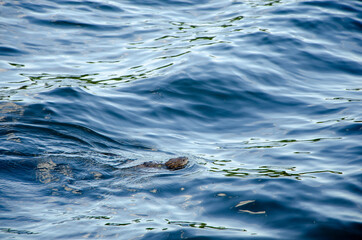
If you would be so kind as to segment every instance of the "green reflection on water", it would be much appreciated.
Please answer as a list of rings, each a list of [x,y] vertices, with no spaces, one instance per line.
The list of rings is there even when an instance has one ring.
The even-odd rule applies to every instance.
[[[211,163],[215,166],[210,167],[209,172],[221,173],[227,177],[254,177],[252,178],[261,177],[277,178],[282,177],[290,177],[294,178],[298,180],[302,180],[302,177],[317,178],[313,174],[325,173],[338,174],[343,174],[343,172],[330,170],[321,170],[302,172],[295,172],[297,167],[285,167],[261,166],[257,168],[251,168],[233,167],[225,168],[226,164],[224,163],[230,163],[230,161],[220,160],[215,160]]]
[[[105,223],[106,226],[126,226],[132,224],[137,224],[142,222],[142,219],[133,219],[135,220],[131,220],[131,222],[122,223],[118,223],[112,222]],[[150,222],[154,220],[152,220],[146,220],[146,222]]]
[[[107,223],[104,225],[109,226],[126,226],[132,224],[130,223]]]
[[[10,63],[9,61],[9,65],[19,68],[25,67],[25,65],[24,64]]]
[[[238,17],[235,17],[229,20],[229,22],[232,22],[241,20],[245,17],[241,16],[236,16]]]
[[[336,119],[332,119],[321,121],[315,122],[318,124],[322,123],[335,122],[349,121],[353,121],[354,119],[355,118],[341,117],[343,118]]]
[[[227,145],[216,147],[219,149],[231,150],[232,149],[250,149],[269,148],[284,147],[291,143],[310,142],[318,142],[324,140],[334,140],[343,139],[339,137],[334,137],[336,138],[324,138],[304,139],[299,139],[301,140],[296,139],[292,139],[272,140],[266,140],[252,139],[238,143],[226,144]],[[250,145],[248,146],[234,146],[236,145]]]
[[[362,101],[362,99],[352,98],[339,97],[335,97],[333,98],[326,98],[326,100],[333,100],[342,101],[353,102],[357,102]]]
[[[0,228],[0,231],[5,233],[9,233],[22,235],[26,234],[24,235],[40,234],[35,232],[25,230],[21,230],[9,228]]]
[[[280,4],[283,3],[282,0],[267,0],[261,1],[247,0],[249,1],[245,1],[245,3],[250,5],[252,7],[259,7],[268,6],[272,6],[276,4]]]
[[[110,64],[114,63],[118,63],[121,61],[117,60],[112,60],[114,61],[89,61],[85,63],[91,64],[104,63],[112,63]]]
[[[246,232],[248,230],[235,228],[231,228],[220,226],[216,226],[208,225],[207,223],[201,222],[182,221],[170,221],[166,219],[166,220],[168,224],[172,224],[184,227],[188,227],[205,229],[207,228],[211,229],[222,230],[230,230],[241,231]]]
[[[137,69],[137,71],[133,73],[129,74],[121,75],[114,77],[115,74],[111,74],[114,76],[102,77],[99,73],[87,74],[74,75],[62,74],[51,74],[47,73],[35,74],[26,74],[22,73],[21,76],[25,77],[29,80],[27,81],[16,82],[22,85],[16,90],[32,89],[44,87],[45,88],[59,87],[70,86],[86,87],[89,85],[93,85],[106,86],[114,84],[121,82],[128,82],[153,76],[154,72],[170,67],[175,63],[168,63],[148,70],[144,69],[142,65],[140,65],[130,68],[130,70]],[[170,56],[165,58],[179,57],[178,55]],[[179,55],[179,56],[189,53],[186,52]]]
[[[161,57],[157,58],[159,59],[165,59],[179,57],[186,54],[190,53],[192,51],[188,51],[175,55]]]
[[[119,49],[126,51],[119,58],[108,60],[86,60],[71,67],[78,69],[84,67],[88,68],[91,63],[94,73],[87,71],[80,74],[68,73],[33,73],[25,72],[31,69],[30,65],[26,67],[22,64],[10,62],[8,64],[15,68],[21,68],[19,75],[25,77],[10,83],[12,85],[2,87],[3,93],[0,94],[0,100],[8,99],[19,93],[24,94],[44,91],[50,88],[63,87],[74,87],[89,88],[97,85],[97,87],[114,87],[121,83],[127,83],[133,81],[157,76],[158,74],[162,74],[166,71],[170,71],[176,66],[182,62],[183,58],[187,58],[187,54],[191,53],[194,48],[198,48],[206,47],[217,44],[230,44],[226,39],[230,39],[230,34],[240,30],[245,16],[235,15],[229,18],[219,18],[213,21],[201,21],[191,20],[187,22],[181,22],[173,21],[165,22],[165,26],[164,30],[151,36],[141,36],[139,40],[129,41]],[[119,69],[119,65],[122,65],[122,70]],[[135,56],[142,56],[141,58],[133,57]]]
[[[236,228],[232,228],[221,226],[214,226],[204,222],[186,221],[172,221],[168,219],[165,219],[166,223],[166,224],[175,225],[183,227],[188,227],[202,229],[226,230],[230,230],[246,232],[247,231],[246,229]],[[120,227],[127,226],[133,224],[137,224],[143,222],[149,222],[154,220],[147,220],[142,221],[138,220],[139,221],[132,220],[132,222],[119,223],[111,222],[105,223],[106,226],[116,226]],[[154,230],[158,228],[150,227],[146,227],[145,230]],[[162,226],[161,230],[164,231],[164,230],[168,230],[168,228]]]
[[[212,40],[216,37],[215,36],[209,37],[204,36],[206,37],[197,37],[193,39],[190,39],[190,43],[191,42],[199,40]]]
[[[88,219],[94,219],[99,220],[106,219],[110,219],[110,217],[106,216],[79,216],[77,217],[73,217],[73,220],[77,220]]]

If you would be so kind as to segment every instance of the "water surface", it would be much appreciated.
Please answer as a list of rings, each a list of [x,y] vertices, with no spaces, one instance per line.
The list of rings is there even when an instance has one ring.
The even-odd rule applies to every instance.
[[[123,1],[26,0],[0,2],[0,238],[9,239],[298,239],[357,239],[362,236],[361,191],[361,132],[362,128],[361,59],[362,5],[360,1],[309,0],[201,1],[171,0]],[[190,161],[186,168],[175,171],[165,169],[132,167],[147,161],[162,163],[176,156],[187,156]]]

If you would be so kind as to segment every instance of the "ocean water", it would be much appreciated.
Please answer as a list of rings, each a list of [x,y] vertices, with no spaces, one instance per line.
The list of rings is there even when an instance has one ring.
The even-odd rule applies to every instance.
[[[362,2],[358,0],[199,0],[123,0],[62,0],[14,1],[0,0],[0,239],[322,239],[361,239],[362,235],[362,39]],[[178,156],[187,156],[190,163],[183,169],[172,171],[162,168],[139,168],[133,167],[148,161],[161,163]]]

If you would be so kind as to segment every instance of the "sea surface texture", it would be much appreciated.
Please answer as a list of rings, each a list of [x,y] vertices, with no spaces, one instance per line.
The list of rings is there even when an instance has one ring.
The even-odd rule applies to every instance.
[[[0,0],[0,239],[142,239],[147,240],[180,239],[219,240],[258,239],[263,240],[362,239],[362,2],[357,0],[88,0]],[[162,167],[167,160],[180,156],[189,157],[189,162],[185,168],[173,171]]]

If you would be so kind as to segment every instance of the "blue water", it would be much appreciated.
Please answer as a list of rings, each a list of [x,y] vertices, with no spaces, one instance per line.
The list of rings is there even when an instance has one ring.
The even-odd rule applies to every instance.
[[[84,1],[76,0],[0,1],[0,238],[7,239],[362,239],[362,95],[362,2],[357,0],[202,0]],[[133,167],[147,161],[162,163],[176,156],[187,156],[190,161],[186,168],[174,172],[166,169]]]

